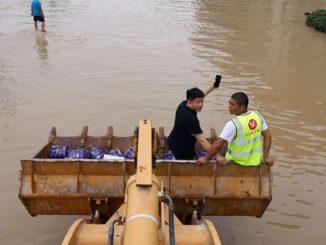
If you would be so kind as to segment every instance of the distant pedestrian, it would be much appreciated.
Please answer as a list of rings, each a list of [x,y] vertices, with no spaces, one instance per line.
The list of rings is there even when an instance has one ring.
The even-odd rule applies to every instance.
[[[33,16],[34,22],[35,31],[36,30],[38,30],[38,21],[41,22],[42,32],[45,32],[45,19],[43,11],[41,6],[41,2],[38,0],[32,0],[31,9],[31,16]]]

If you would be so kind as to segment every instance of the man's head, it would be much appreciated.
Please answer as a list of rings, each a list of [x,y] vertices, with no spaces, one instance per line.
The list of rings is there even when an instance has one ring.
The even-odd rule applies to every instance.
[[[203,91],[197,88],[194,88],[187,90],[186,96],[187,100],[187,106],[194,111],[199,112],[200,112],[203,106],[204,100],[205,95],[204,95]]]
[[[237,92],[232,95],[230,100],[229,101],[229,110],[231,114],[239,115],[243,113],[247,112],[247,110],[249,102],[248,96],[245,93],[241,92]]]

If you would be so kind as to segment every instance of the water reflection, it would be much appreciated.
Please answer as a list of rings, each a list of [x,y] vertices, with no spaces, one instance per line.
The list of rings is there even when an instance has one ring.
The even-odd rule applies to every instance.
[[[294,214],[289,213],[285,213],[281,212],[280,214],[287,216],[294,217],[302,219],[309,219],[310,217],[305,215],[296,213]]]
[[[298,225],[288,224],[276,222],[271,222],[267,221],[266,223],[270,225],[277,226],[281,228],[289,229],[293,229],[296,230],[301,228],[302,227]]]
[[[46,34],[44,33],[40,33],[36,32],[35,35],[35,41],[38,54],[39,58],[39,59],[43,60],[44,59],[48,59],[48,52],[47,45],[48,47],[48,42],[46,38]]]

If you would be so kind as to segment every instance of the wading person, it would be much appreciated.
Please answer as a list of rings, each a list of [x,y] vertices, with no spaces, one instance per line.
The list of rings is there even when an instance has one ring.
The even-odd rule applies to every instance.
[[[41,22],[42,33],[43,32],[45,32],[45,19],[43,10],[41,6],[41,2],[38,0],[32,0],[31,9],[31,16],[33,16],[35,30],[37,31],[38,29],[38,23],[36,22]]]
[[[204,97],[208,95],[210,92],[219,87],[221,76],[217,75],[215,79],[214,85],[210,86],[205,92],[197,88],[188,89],[186,95],[186,100],[180,103],[176,111],[175,118],[174,126],[168,138],[168,142],[169,148],[172,152],[176,159],[183,160],[193,160],[195,156],[195,145],[197,140],[203,149],[207,151],[211,146],[204,136],[199,121],[197,117],[197,112],[201,112],[204,102]]]
[[[271,166],[275,162],[269,158],[269,153],[271,145],[271,134],[264,119],[257,111],[247,110],[249,102],[247,95],[241,91],[232,95],[229,101],[229,110],[231,114],[236,114],[235,118],[227,122],[219,137],[210,148],[205,156],[198,159],[197,162],[199,165],[207,163],[215,154],[219,152],[224,145],[227,144],[227,152],[224,160],[222,157],[218,160],[221,165],[225,165],[229,161],[237,163],[243,166],[256,166],[263,162]]]

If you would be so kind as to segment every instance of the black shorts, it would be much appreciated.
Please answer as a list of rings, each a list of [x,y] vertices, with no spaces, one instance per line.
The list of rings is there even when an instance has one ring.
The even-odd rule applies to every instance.
[[[34,22],[40,21],[38,22],[44,22],[44,17],[42,16],[34,16],[33,19],[34,17]]]

